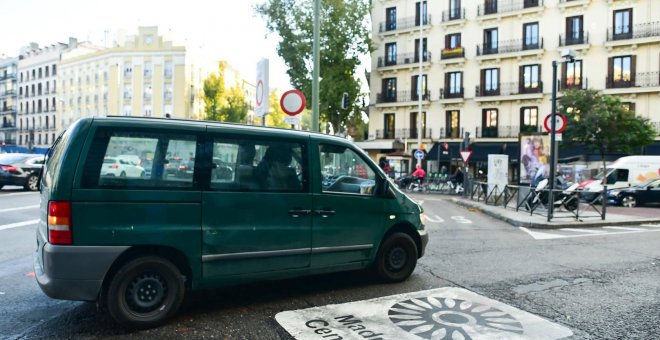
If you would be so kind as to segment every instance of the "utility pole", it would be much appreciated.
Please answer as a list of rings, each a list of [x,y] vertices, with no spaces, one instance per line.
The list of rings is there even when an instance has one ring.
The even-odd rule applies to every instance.
[[[420,16],[419,20],[420,30],[419,49],[418,53],[419,57],[419,73],[417,86],[418,98],[417,133],[417,149],[421,149],[422,141],[422,102],[423,90],[422,91],[423,78],[423,26],[426,14],[424,8],[424,4],[427,3],[422,1],[418,3],[420,8],[419,7]],[[422,159],[417,158],[417,165],[421,165]]]
[[[313,37],[313,55],[314,65],[313,69],[312,90],[312,124],[311,128],[312,132],[319,132],[319,74],[320,68],[319,43],[320,29],[319,14],[320,0],[314,0],[314,14]]]

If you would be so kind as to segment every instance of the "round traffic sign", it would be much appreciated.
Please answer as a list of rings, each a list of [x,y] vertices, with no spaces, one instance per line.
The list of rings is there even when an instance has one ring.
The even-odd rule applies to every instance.
[[[280,100],[280,105],[282,109],[287,115],[294,116],[302,112],[306,105],[306,100],[304,95],[301,91],[297,90],[289,90],[283,94]]]
[[[566,117],[562,114],[556,113],[555,116],[555,133],[562,133],[566,127],[567,123]],[[547,132],[551,133],[551,119],[552,115],[550,114],[551,115],[547,115],[544,121],[544,126]]]
[[[256,87],[256,104],[260,107],[263,101],[264,91],[264,85],[262,80],[259,80]]]
[[[423,150],[416,150],[414,153],[415,160],[416,159],[420,160],[424,159],[424,157],[425,155]]]

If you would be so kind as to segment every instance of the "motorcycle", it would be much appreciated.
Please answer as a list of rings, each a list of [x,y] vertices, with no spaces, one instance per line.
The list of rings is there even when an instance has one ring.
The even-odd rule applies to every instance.
[[[555,208],[563,207],[569,211],[573,211],[577,209],[579,205],[579,198],[575,193],[579,185],[577,183],[567,186],[566,182],[557,178],[557,187],[564,190],[558,194],[555,194],[553,198],[553,204]],[[547,208],[549,205],[549,192],[545,190],[548,185],[549,181],[546,177],[545,179],[540,180],[534,189],[534,194],[529,196],[526,206],[527,209],[535,209],[540,203]]]

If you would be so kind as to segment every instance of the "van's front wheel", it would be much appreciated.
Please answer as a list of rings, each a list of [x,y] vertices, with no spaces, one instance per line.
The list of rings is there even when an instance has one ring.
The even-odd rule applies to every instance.
[[[376,258],[375,268],[377,274],[380,279],[386,282],[400,282],[408,278],[416,267],[417,257],[417,247],[414,241],[408,234],[398,232],[388,236],[381,245]]]
[[[184,296],[185,290],[182,276],[178,268],[170,262],[162,258],[156,257],[142,257],[133,260],[124,265],[114,276],[108,289],[107,302],[108,309],[113,318],[122,325],[133,328],[147,328],[156,326],[161,324],[174,315],[180,306]]]

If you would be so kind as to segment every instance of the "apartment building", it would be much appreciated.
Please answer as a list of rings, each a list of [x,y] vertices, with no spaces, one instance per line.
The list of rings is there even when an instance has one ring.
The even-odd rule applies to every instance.
[[[421,95],[422,144],[427,152],[427,168],[435,172],[440,165],[457,165],[460,161],[459,150],[461,142],[468,132],[472,151],[471,162],[478,168],[485,167],[488,153],[505,153],[510,155],[514,181],[516,177],[519,132],[543,132],[543,120],[551,111],[552,61],[562,61],[561,52],[568,49],[575,51],[576,59],[572,62],[562,62],[558,69],[558,94],[569,88],[591,88],[616,96],[632,111],[651,120],[660,131],[660,36],[660,0],[437,0],[422,1],[406,0],[377,0],[372,2],[373,39],[377,49],[372,54],[369,140],[360,144],[374,159],[386,155],[391,159],[398,160],[402,172],[411,162],[412,150],[417,149],[419,101]],[[561,161],[585,161],[584,156],[568,153],[558,155]],[[660,141],[643,151],[648,154],[660,154]]]
[[[16,123],[17,115],[17,80],[18,58],[2,58],[0,61],[0,148],[4,148],[16,144],[17,127]]]
[[[58,131],[62,130],[81,117],[113,115],[190,118],[194,99],[193,88],[189,86],[186,76],[185,46],[174,46],[171,41],[164,41],[163,37],[158,35],[158,27],[139,27],[137,35],[126,37],[125,41],[119,42],[110,48],[102,48],[85,42],[79,43],[77,47],[62,54],[61,66],[58,75],[61,85],[58,94]]]
[[[58,69],[62,53],[76,47],[78,41],[74,38],[70,38],[68,43],[60,43],[42,47],[33,42],[20,50],[18,61],[18,132],[18,145],[33,151],[45,151],[56,138],[56,116],[58,85]]]

